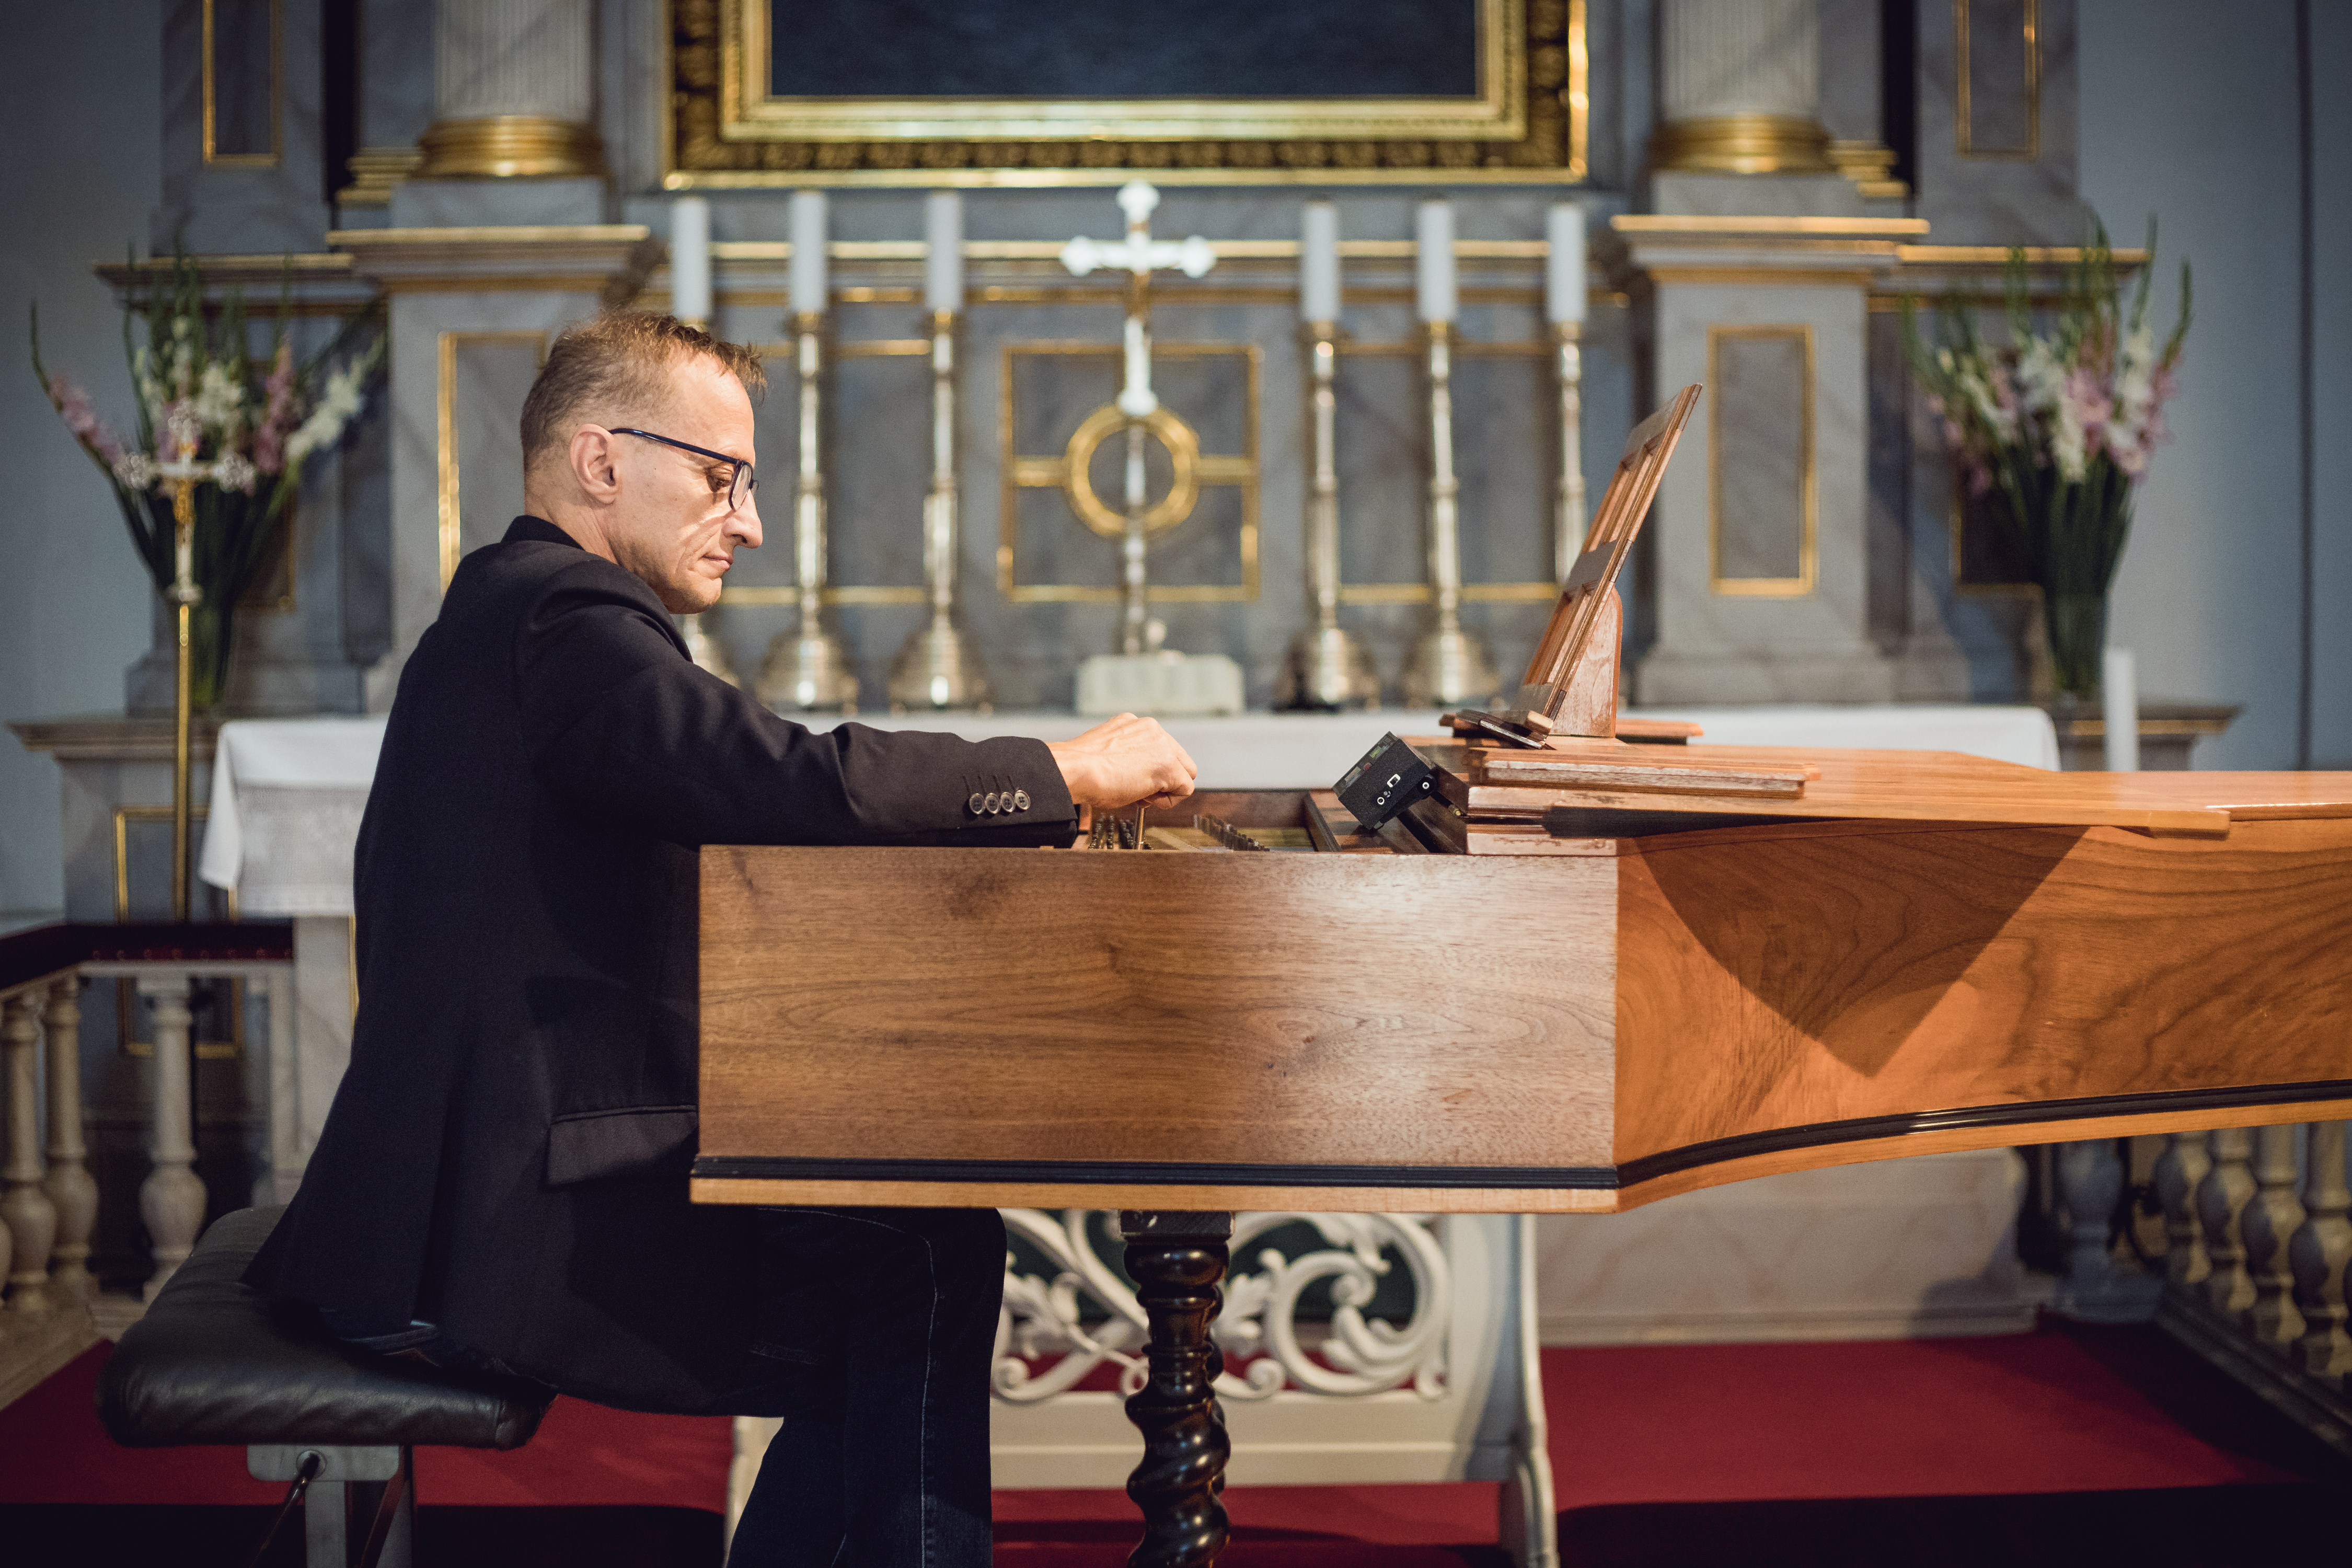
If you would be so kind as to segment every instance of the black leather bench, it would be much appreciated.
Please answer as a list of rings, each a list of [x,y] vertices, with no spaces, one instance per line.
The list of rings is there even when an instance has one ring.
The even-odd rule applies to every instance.
[[[287,1507],[302,1499],[310,1568],[341,1568],[356,1560],[371,1568],[405,1568],[410,1560],[414,1509],[412,1449],[420,1445],[511,1449],[531,1438],[551,1396],[541,1384],[443,1369],[411,1357],[378,1357],[335,1342],[302,1313],[271,1303],[241,1279],[283,1210],[255,1207],[216,1219],[138,1322],[125,1333],[99,1381],[99,1415],[116,1442],[133,1447],[237,1444],[247,1447],[249,1470],[257,1479],[290,1481]]]

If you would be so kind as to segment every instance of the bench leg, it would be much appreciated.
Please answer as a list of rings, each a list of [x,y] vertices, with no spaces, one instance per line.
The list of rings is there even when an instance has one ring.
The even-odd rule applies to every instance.
[[[305,1563],[310,1568],[412,1568],[415,1506],[413,1450],[406,1447],[343,1447],[321,1445],[255,1445],[248,1447],[248,1472],[259,1480],[290,1480],[301,1470],[305,1458],[315,1456],[320,1462],[304,1498]]]

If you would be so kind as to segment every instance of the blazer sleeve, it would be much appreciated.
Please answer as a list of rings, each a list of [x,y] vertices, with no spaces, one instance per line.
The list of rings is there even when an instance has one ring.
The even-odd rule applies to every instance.
[[[707,844],[1067,843],[1077,816],[1057,766],[1042,742],[1010,737],[972,742],[949,734],[886,731],[850,722],[820,733],[776,716],[751,697],[693,665],[667,616],[636,580],[601,558],[586,557],[552,574],[520,627],[515,672],[526,747],[537,782],[551,792],[656,837],[688,847]],[[974,810],[972,798],[998,795],[1000,811]]]

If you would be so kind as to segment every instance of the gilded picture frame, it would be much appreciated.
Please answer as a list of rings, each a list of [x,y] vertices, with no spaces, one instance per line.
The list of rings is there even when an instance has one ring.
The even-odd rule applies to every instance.
[[[1587,0],[1476,0],[1479,90],[1472,98],[1150,99],[778,98],[768,93],[770,5],[760,0],[669,0],[669,111],[664,118],[666,186],[671,189],[831,185],[1043,187],[1117,184],[1139,174],[1160,184],[1578,184],[1586,179],[1589,98]]]

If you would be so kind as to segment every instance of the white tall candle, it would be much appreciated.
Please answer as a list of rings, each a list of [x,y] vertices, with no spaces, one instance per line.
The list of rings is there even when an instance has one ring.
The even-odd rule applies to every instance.
[[[1454,250],[1454,228],[1451,205],[1442,198],[1422,202],[1416,214],[1418,315],[1425,322],[1452,322],[1457,315],[1457,289]]]
[[[1338,250],[1339,213],[1335,203],[1327,199],[1306,202],[1302,210],[1301,273],[1301,316],[1307,322],[1337,322],[1340,310],[1339,265]]]
[[[683,321],[708,325],[711,319],[713,304],[710,241],[710,210],[708,199],[696,195],[677,198],[672,205],[669,258],[671,286],[671,314]]]
[[[926,204],[925,306],[928,311],[961,311],[964,305],[962,213],[960,194],[950,189],[929,193]]]
[[[1571,202],[1552,205],[1547,217],[1547,320],[1555,324],[1583,321],[1587,314],[1586,244],[1584,214],[1580,205]]]
[[[2103,691],[2105,734],[2105,764],[2108,772],[2137,772],[2140,767],[2138,720],[2135,654],[2131,648],[2106,647],[2103,657]]]
[[[823,312],[827,307],[827,201],[823,191],[794,191],[791,205],[792,252],[790,273],[790,303],[793,313]]]

